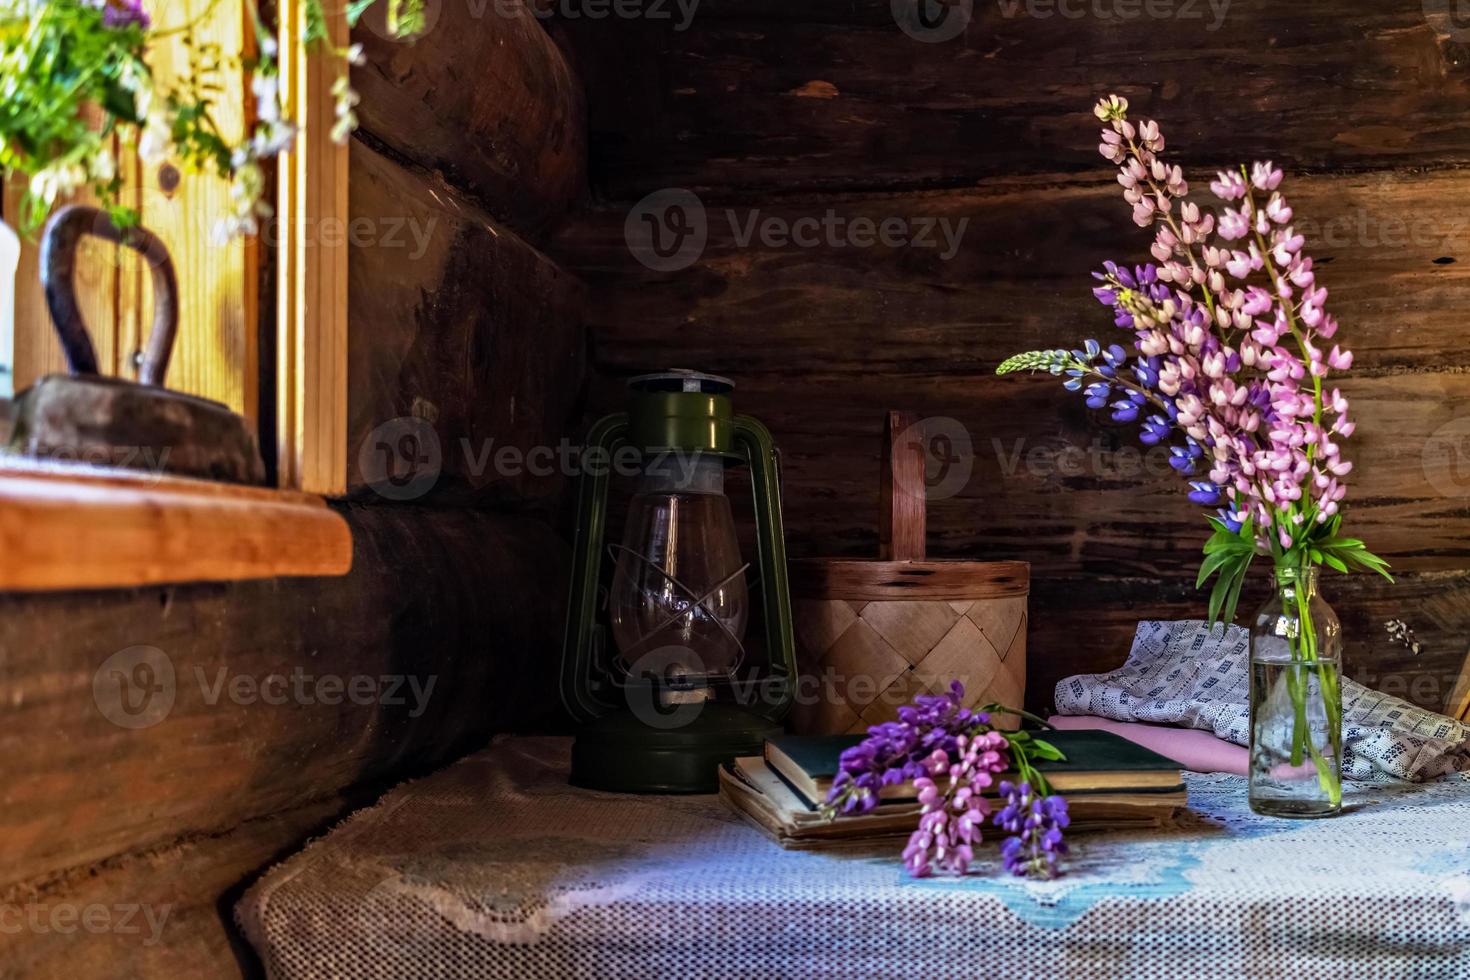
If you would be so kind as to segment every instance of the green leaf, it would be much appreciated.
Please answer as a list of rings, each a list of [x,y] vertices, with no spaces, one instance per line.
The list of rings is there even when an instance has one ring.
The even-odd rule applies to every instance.
[[[377,0],[350,0],[346,7],[346,16],[349,26],[356,26],[361,17]]]
[[[1223,566],[1209,597],[1208,610],[1208,620],[1211,627],[1220,623],[1230,624],[1234,619],[1240,594],[1250,565],[1254,557],[1253,553],[1246,553],[1236,556],[1231,556],[1233,560]]]
[[[1208,602],[1208,621],[1212,628],[1219,621],[1218,615],[1221,609],[1226,595],[1230,587],[1231,577],[1229,573],[1222,573],[1218,578],[1211,592]]]
[[[1227,596],[1225,608],[1223,614],[1223,623],[1233,623],[1236,615],[1239,599],[1253,556],[1251,556],[1243,563],[1236,577],[1235,582]]]
[[[1348,567],[1341,559],[1330,553],[1324,553],[1322,561],[1332,568],[1342,573],[1349,573]]]
[[[1052,744],[1041,739],[1032,738],[1029,750],[1039,758],[1051,761],[1065,761],[1065,755]]]
[[[1218,550],[1212,553],[1207,553],[1206,557],[1200,567],[1196,582],[1196,589],[1201,588],[1210,576],[1214,574],[1228,564],[1239,560],[1238,556],[1233,551]]]

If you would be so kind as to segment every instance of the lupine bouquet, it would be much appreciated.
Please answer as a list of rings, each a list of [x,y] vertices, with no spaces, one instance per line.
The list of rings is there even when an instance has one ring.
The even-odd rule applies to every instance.
[[[1185,199],[1189,189],[1180,168],[1159,159],[1165,140],[1155,120],[1129,121],[1126,99],[1113,95],[1099,101],[1094,112],[1104,123],[1100,153],[1119,167],[1118,179],[1136,225],[1154,228],[1153,262],[1130,268],[1107,261],[1092,293],[1114,314],[1114,324],[1129,334],[1130,349],[1089,339],[1081,350],[1032,351],[1005,360],[996,373],[1039,369],[1066,376],[1065,388],[1084,393],[1089,408],[1110,410],[1114,422],[1141,422],[1140,440],[1147,445],[1168,445],[1171,466],[1189,479],[1189,500],[1216,509],[1199,583],[1219,575],[1210,600],[1210,619],[1231,621],[1246,571],[1254,555],[1270,556],[1278,567],[1323,564],[1344,572],[1356,567],[1385,573],[1387,565],[1358,540],[1337,535],[1351,465],[1340,448],[1354,430],[1345,396],[1326,382],[1331,371],[1350,368],[1353,354],[1334,341],[1339,324],[1325,309],[1327,289],[1318,283],[1302,237],[1291,225],[1293,210],[1278,189],[1284,175],[1268,161],[1220,172],[1209,187],[1225,205],[1217,217]]]
[[[902,854],[906,868],[917,878],[940,872],[964,875],[975,861],[987,821],[1007,834],[1000,851],[1006,869],[1017,876],[1051,877],[1058,873],[1058,859],[1068,852],[1063,833],[1069,822],[1065,798],[1053,794],[1032,759],[1062,760],[1062,754],[1049,743],[1026,732],[997,731],[991,724],[992,713],[1029,715],[993,704],[974,712],[962,707],[964,688],[957,680],[945,695],[919,695],[913,704],[899,709],[899,720],[870,727],[865,741],[845,751],[823,809],[829,816],[866,812],[878,806],[881,787],[913,781],[921,808],[919,823]],[[999,781],[998,775],[1014,770],[1021,782]],[[1004,805],[992,814],[992,795]]]
[[[1338,571],[1369,570],[1388,576],[1387,564],[1357,539],[1339,535],[1350,463],[1341,448],[1354,429],[1347,398],[1328,381],[1331,371],[1349,369],[1354,356],[1335,339],[1339,324],[1325,308],[1327,289],[1318,282],[1302,235],[1292,227],[1293,210],[1280,191],[1283,173],[1268,161],[1219,172],[1209,187],[1222,204],[1218,216],[1185,199],[1189,189],[1180,167],[1161,160],[1164,138],[1155,120],[1130,121],[1126,99],[1113,95],[1099,101],[1094,111],[1103,124],[1099,152],[1119,168],[1117,178],[1136,225],[1153,228],[1152,262],[1132,267],[1106,262],[1093,292],[1127,336],[1127,345],[1088,340],[1080,350],[1032,351],[1002,362],[997,373],[1040,369],[1066,378],[1065,388],[1083,393],[1090,408],[1110,411],[1113,421],[1141,423],[1140,440],[1148,446],[1167,446],[1172,467],[1189,480],[1189,500],[1214,510],[1197,585],[1216,577],[1208,606],[1210,621],[1232,622],[1243,582],[1254,556],[1269,557],[1279,571],[1326,565]],[[1325,705],[1335,724],[1341,715],[1335,680],[1324,676]],[[1310,629],[1299,638],[1293,655],[1308,664],[1317,661]]]

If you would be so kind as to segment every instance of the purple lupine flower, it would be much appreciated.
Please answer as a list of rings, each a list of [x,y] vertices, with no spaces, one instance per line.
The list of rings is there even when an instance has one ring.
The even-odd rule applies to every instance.
[[[985,818],[990,815],[990,803],[982,794],[994,781],[994,774],[1005,771],[1009,764],[1006,739],[994,730],[971,736],[960,735],[956,737],[957,760],[951,764],[949,754],[937,748],[926,761],[927,774],[915,780],[922,815],[903,852],[903,861],[913,876],[922,877],[937,871],[965,875],[974,859],[974,847],[982,840]]]
[[[1141,442],[1147,445],[1155,445],[1170,437],[1172,429],[1168,419],[1161,415],[1154,414],[1147,417],[1144,421],[1139,438]]]
[[[1188,496],[1192,502],[1206,506],[1213,506],[1219,502],[1220,488],[1207,481],[1191,481],[1189,485],[1192,489]]]
[[[151,18],[143,6],[141,0],[101,0],[94,5],[101,9],[104,26],[111,29],[135,27],[145,31],[151,27]]]
[[[1145,275],[1108,261],[1093,295],[1115,309],[1115,322],[1134,330],[1140,353],[1160,359],[1156,375],[1139,376],[1141,388],[1155,395],[1183,435],[1209,451],[1214,494],[1194,480],[1190,497],[1211,507],[1225,494],[1228,528],[1248,517],[1264,528],[1309,514],[1322,522],[1336,512],[1346,488],[1336,479],[1348,470],[1338,443],[1353,432],[1344,403],[1338,405],[1302,388],[1304,382],[1351,366],[1352,352],[1319,344],[1336,332],[1337,324],[1325,310],[1326,290],[1316,283],[1311,258],[1303,254],[1304,240],[1291,226],[1292,208],[1278,189],[1283,173],[1269,162],[1256,162],[1247,173],[1223,170],[1209,187],[1227,205],[1216,221],[1186,200],[1170,206],[1183,193],[1170,168],[1158,160],[1156,147],[1140,135],[1158,131],[1154,121],[1129,122],[1124,102],[1104,99],[1097,109],[1113,139],[1104,155],[1117,164],[1126,203],[1148,213],[1155,230],[1153,279],[1172,284],[1172,290],[1144,290]],[[1172,454],[1174,468],[1192,476],[1202,456],[1189,448]],[[1165,441],[1157,425],[1145,424],[1146,439],[1153,445]],[[1229,282],[1265,273],[1268,286]],[[1219,249],[1208,242],[1211,233],[1240,245]],[[1264,371],[1265,380],[1240,377],[1245,368]],[[1170,411],[1169,398],[1186,398],[1183,412]],[[1292,527],[1275,527],[1280,540],[1294,539]]]
[[[1030,783],[1023,782],[1018,786],[1003,781],[998,788],[1007,805],[993,817],[994,824],[1011,835],[1002,843],[1001,852],[1006,869],[1016,876],[1053,877],[1057,874],[1057,859],[1069,851],[1063,832],[1070,822],[1065,798],[1055,795],[1041,797],[1033,793]]]
[[[922,808],[920,821],[903,852],[903,862],[913,876],[924,876],[937,872],[965,875],[973,861],[992,807],[985,794],[1010,764],[1011,743],[1006,736],[990,727],[989,714],[963,708],[964,687],[956,681],[945,694],[918,696],[913,704],[899,709],[899,721],[870,727],[867,739],[842,754],[839,772],[825,802],[826,809],[846,813],[870,809],[877,804],[881,786],[912,779]],[[1066,357],[1066,351],[1048,353]]]
[[[844,751],[839,760],[839,769],[828,795],[827,803],[844,813],[867,812],[878,805],[880,788],[915,779],[925,774],[927,761],[935,750],[953,754],[959,736],[989,724],[989,716],[983,712],[973,712],[963,707],[964,686],[956,680],[945,694],[919,695],[913,705],[898,708],[899,720],[870,727],[864,741]]]

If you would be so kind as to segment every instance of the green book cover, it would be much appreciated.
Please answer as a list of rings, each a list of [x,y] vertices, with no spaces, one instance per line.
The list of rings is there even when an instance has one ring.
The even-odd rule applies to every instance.
[[[1179,764],[1149,749],[1105,730],[1034,731],[1034,736],[1050,743],[1064,755],[1064,761],[1033,759],[1033,764],[1059,792],[1168,792],[1182,789]],[[800,736],[784,735],[766,742],[766,760],[795,790],[811,799],[824,797],[838,769],[841,752],[863,741],[863,735]],[[882,797],[897,800],[913,797],[911,786],[885,787]]]

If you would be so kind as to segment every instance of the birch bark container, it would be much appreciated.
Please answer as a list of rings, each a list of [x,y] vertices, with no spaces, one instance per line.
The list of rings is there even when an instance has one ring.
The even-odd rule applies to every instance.
[[[919,694],[944,692],[955,679],[964,684],[966,707],[998,701],[1019,708],[1024,697],[1029,563],[1014,561],[930,560],[926,558],[925,457],[922,420],[915,413],[889,412],[886,423],[881,481],[880,554],[878,559],[804,559],[789,563],[800,681],[788,727],[799,735],[861,732],[872,725],[897,719],[897,710]],[[1018,719],[1004,715],[998,721],[1013,728]]]

